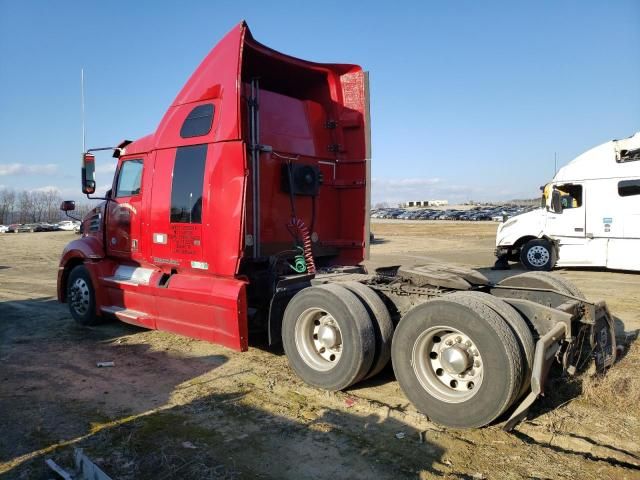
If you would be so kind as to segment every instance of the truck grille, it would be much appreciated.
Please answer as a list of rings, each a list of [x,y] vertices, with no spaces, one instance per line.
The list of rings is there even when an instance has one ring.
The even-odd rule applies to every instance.
[[[100,230],[100,221],[101,217],[100,213],[97,213],[88,219],[88,231],[91,232],[96,232]]]

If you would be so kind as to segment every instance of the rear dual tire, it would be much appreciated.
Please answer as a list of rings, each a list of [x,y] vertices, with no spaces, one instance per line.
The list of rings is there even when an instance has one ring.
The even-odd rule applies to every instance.
[[[525,370],[522,383],[516,399],[521,397],[529,388],[533,366],[535,350],[535,344],[532,332],[533,329],[518,312],[516,309],[498,297],[482,292],[476,292],[460,291],[449,295],[445,298],[456,298],[463,302],[467,299],[474,299],[485,304],[494,311],[508,324],[518,341],[520,348],[520,352],[524,362]]]
[[[373,363],[369,371],[363,379],[371,378],[383,370],[385,366],[389,363],[391,356],[391,348],[394,331],[394,328],[389,311],[382,299],[378,296],[374,290],[365,285],[354,281],[339,284],[356,295],[366,309],[375,334],[375,351]]]
[[[499,285],[510,286],[517,286],[533,288],[540,288],[553,290],[579,298],[585,299],[584,293],[572,282],[553,273],[540,271],[532,271],[509,277],[502,281]]]
[[[344,288],[334,284],[307,287],[294,296],[287,306],[283,317],[282,332],[283,346],[291,367],[306,383],[331,391],[342,390],[362,379],[368,372],[373,362],[375,351],[375,333],[367,312],[357,296]]]
[[[306,383],[331,391],[341,390],[378,373],[389,363],[393,326],[388,310],[384,303],[371,288],[356,282],[347,282],[342,284],[331,284],[309,287],[296,294],[285,310],[282,327],[283,346],[291,367]]]
[[[429,301],[415,307],[404,316],[396,329],[392,349],[393,367],[398,381],[405,394],[418,410],[433,421],[447,426],[459,428],[471,428],[483,426],[492,422],[508,409],[521,392],[527,371],[527,362],[521,345],[512,328],[482,297],[450,295],[446,297]]]

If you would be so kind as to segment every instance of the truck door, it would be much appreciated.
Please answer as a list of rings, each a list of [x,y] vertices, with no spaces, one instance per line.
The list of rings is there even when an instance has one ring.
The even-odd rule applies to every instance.
[[[560,248],[558,265],[564,265],[583,264],[590,261],[590,239],[587,239],[585,230],[586,222],[586,187],[582,184],[576,183],[554,184],[553,189],[559,191],[561,202],[561,207],[559,211],[549,211],[546,220],[545,233],[559,241]]]
[[[207,144],[185,146],[158,151],[155,164],[151,209],[151,243],[152,261],[160,266],[167,268],[198,268],[203,261],[202,216],[202,207],[204,183],[204,173],[208,148]]]
[[[144,168],[144,161],[142,157],[122,159],[116,174],[111,199],[107,202],[106,213],[106,237],[108,254],[117,257],[129,258],[139,250],[140,232],[140,212],[142,205],[142,179]]]
[[[560,184],[553,187],[560,192],[562,209],[558,212],[550,212],[547,216],[546,231],[548,235],[555,237],[562,237],[585,238],[585,211],[583,186],[579,184]]]

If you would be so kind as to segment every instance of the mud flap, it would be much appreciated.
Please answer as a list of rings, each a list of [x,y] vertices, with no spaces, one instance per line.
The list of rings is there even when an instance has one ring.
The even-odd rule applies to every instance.
[[[531,391],[516,408],[503,428],[507,431],[511,431],[526,415],[530,407],[544,390],[544,383],[546,379],[550,368],[560,348],[560,342],[565,338],[567,326],[563,323],[557,323],[553,328],[537,341],[534,356],[534,360],[532,370],[531,387]]]
[[[526,415],[530,407],[544,390],[544,384],[551,366],[560,347],[560,341],[564,339],[567,333],[565,323],[558,323],[546,334],[537,341],[535,351],[531,382],[531,391],[516,408],[505,425],[504,430],[511,431]],[[597,372],[604,373],[615,361],[617,352],[614,325],[613,319],[603,301],[591,306],[589,317],[593,318],[593,323],[591,327],[590,345]]]
[[[510,270],[511,268],[508,261],[508,257],[507,253],[502,255],[498,256],[496,261],[494,265],[491,269],[494,270]]]
[[[605,373],[606,369],[613,365],[616,359],[617,350],[614,323],[605,305],[599,303],[596,307],[596,318],[591,330],[591,335],[590,339],[592,354],[596,367],[596,371],[600,373]]]

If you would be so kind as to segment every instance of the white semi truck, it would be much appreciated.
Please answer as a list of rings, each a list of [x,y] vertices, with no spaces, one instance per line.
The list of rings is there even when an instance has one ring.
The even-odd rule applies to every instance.
[[[567,267],[573,266],[604,267],[612,269],[640,270],[640,131],[632,136],[621,140],[613,140],[595,147],[580,155],[558,171],[552,181],[543,188],[542,205],[539,209],[514,217],[499,225],[496,238],[496,268],[508,268],[508,261],[519,261],[529,270],[551,270],[554,266]]]

